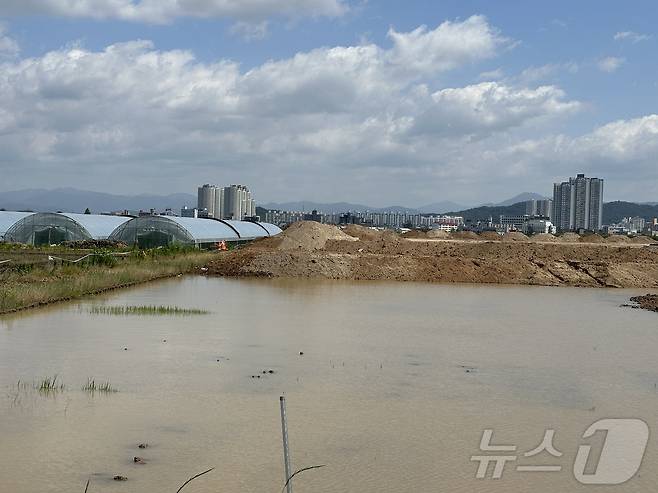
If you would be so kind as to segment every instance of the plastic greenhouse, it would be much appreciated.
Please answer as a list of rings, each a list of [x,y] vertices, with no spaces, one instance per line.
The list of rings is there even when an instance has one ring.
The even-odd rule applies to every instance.
[[[95,239],[107,239],[116,228],[131,218],[127,217],[79,214],[45,213],[32,213],[20,219],[7,229],[4,240],[10,242],[29,244],[36,246],[61,243],[67,241],[77,241]]]
[[[169,216],[144,216],[134,218],[118,227],[110,237],[111,240],[118,241],[144,248],[150,248],[172,244],[195,245],[200,247],[213,245],[219,242],[235,243],[269,236],[280,233],[281,229],[274,225],[239,221],[224,221],[213,219],[192,218]]]
[[[35,213],[30,212],[22,212],[4,211],[0,211],[0,241],[3,241],[6,231],[12,227],[16,223],[22,219]]]

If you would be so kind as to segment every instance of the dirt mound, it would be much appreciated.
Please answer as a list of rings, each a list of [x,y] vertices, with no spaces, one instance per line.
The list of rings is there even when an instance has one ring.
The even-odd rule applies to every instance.
[[[658,289],[658,258],[652,248],[634,248],[630,245],[613,246],[606,243],[598,244],[576,243],[562,244],[558,242],[538,244],[533,242],[437,241],[411,241],[399,237],[393,242],[382,239],[368,242],[356,241],[327,240],[325,248],[313,250],[295,249],[282,251],[278,249],[268,250],[246,247],[214,256],[208,266],[208,275],[321,278],[330,279],[404,281],[495,283],[530,285],[600,287],[618,287]]]
[[[274,239],[278,240],[277,250],[316,250],[323,249],[329,240],[357,241],[357,239],[345,233],[335,226],[327,225],[312,221],[302,221],[294,223]]]
[[[580,237],[577,233],[567,232],[562,235],[558,237],[557,237],[559,242],[566,243],[574,243],[580,241]]]
[[[557,237],[552,234],[548,233],[539,233],[529,237],[529,240],[535,242],[557,242],[559,241]]]
[[[595,233],[593,234],[587,234],[580,237],[579,241],[585,243],[603,243],[607,240],[600,235]]]
[[[446,231],[438,229],[433,229],[428,231],[426,235],[428,237],[426,238],[437,239],[450,239],[451,235]]]
[[[401,235],[403,238],[420,239],[425,239],[428,237],[427,233],[421,230],[411,230],[406,232]]]
[[[475,232],[471,231],[459,231],[457,232],[452,232],[451,234],[451,238],[455,239],[466,240],[477,240],[481,238]]]
[[[352,237],[357,238],[363,241],[370,241],[379,239],[382,235],[382,232],[376,229],[366,227],[359,225],[351,224],[346,226],[343,231],[348,235]]]
[[[611,235],[605,240],[609,243],[629,243],[632,241],[627,237],[629,236],[617,234],[615,235]]]
[[[512,231],[505,233],[502,237],[503,241],[508,241],[506,242],[515,241],[528,241],[528,237],[524,234],[520,232],[516,231]]]
[[[489,240],[498,241],[502,240],[502,236],[497,233],[494,231],[485,231],[478,234],[481,239]]]
[[[641,236],[637,236],[630,238],[630,241],[635,244],[652,244],[657,242],[651,238],[647,236],[639,235]]]

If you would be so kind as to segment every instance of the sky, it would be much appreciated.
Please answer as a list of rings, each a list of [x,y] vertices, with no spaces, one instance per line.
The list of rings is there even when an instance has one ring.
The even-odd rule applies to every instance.
[[[243,183],[250,187],[258,202],[347,201],[380,207],[392,205],[416,206],[448,200],[464,204],[496,202],[526,191],[551,195],[553,183],[581,173],[606,179],[605,200],[658,201],[658,11],[654,0],[614,1],[466,0],[419,1],[369,0],[1,0],[0,15],[0,190],[68,187],[122,194],[195,192],[197,185]]]

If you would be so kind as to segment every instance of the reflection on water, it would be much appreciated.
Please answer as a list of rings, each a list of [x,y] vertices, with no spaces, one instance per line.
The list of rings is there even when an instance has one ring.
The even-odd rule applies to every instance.
[[[213,466],[217,469],[188,486],[190,492],[244,491],[249,492],[281,491],[283,472],[277,396],[287,394],[292,459],[295,467],[327,464],[296,478],[295,492],[511,492],[596,491],[603,488],[578,485],[570,471],[584,429],[601,417],[633,417],[645,419],[653,429],[658,417],[658,320],[653,313],[618,308],[630,296],[628,291],[483,286],[189,278],[162,282],[73,304],[56,306],[0,320],[0,491],[21,492],[83,491],[86,480],[91,477],[90,492],[173,492],[189,477]],[[548,427],[556,430],[555,446],[563,452],[561,473],[517,473],[512,466],[499,481],[474,479],[480,438],[484,428],[494,428],[496,442],[517,444],[520,452],[534,449]],[[166,305],[209,310],[212,314],[187,317],[90,315],[89,306],[100,305]],[[648,492],[658,480],[654,437],[639,476],[614,491]],[[67,390],[45,396],[31,390],[17,391],[17,382],[31,382],[58,374]],[[120,392],[108,394],[81,391],[88,378],[110,383]],[[113,482],[114,475],[128,476],[128,482]],[[133,456],[143,457],[145,464],[133,463]]]

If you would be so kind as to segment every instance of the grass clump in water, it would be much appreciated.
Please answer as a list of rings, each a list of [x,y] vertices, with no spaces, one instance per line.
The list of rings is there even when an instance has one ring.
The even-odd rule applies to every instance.
[[[94,378],[89,378],[86,384],[82,388],[82,390],[88,392],[93,393],[97,392],[104,393],[115,393],[119,391],[109,383],[111,382],[101,382],[97,383]]]
[[[149,316],[171,316],[204,315],[211,312],[199,309],[190,309],[173,306],[155,306],[146,305],[142,306],[94,306],[90,308],[89,313],[96,315],[103,315],[126,316],[130,315]]]
[[[65,385],[61,381],[57,375],[51,377],[47,377],[40,380],[36,382],[34,386],[36,390],[42,393],[48,393],[61,392],[65,390]],[[20,381],[19,386],[20,388]]]

